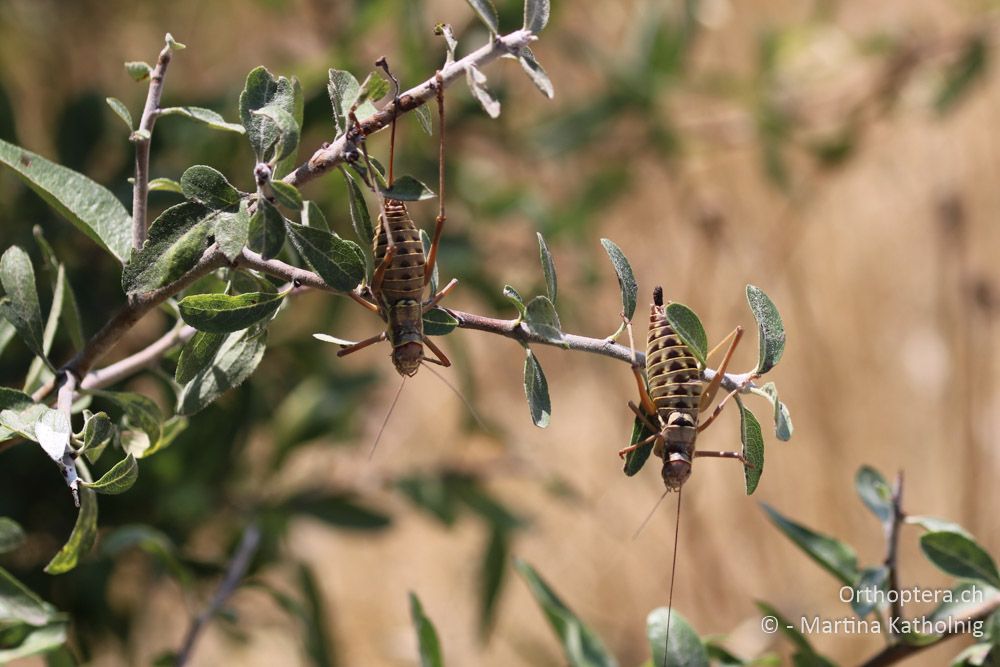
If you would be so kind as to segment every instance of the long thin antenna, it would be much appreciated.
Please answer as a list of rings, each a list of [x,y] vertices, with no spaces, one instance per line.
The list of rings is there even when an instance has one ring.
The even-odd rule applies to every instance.
[[[396,120],[398,116],[399,108],[399,95],[400,87],[398,79],[391,72],[388,65],[387,59],[383,56],[376,61],[375,65],[383,69],[394,85],[393,102],[393,113],[391,122],[390,141],[390,157],[388,173],[388,186],[391,187],[394,181],[394,162],[396,127]]]
[[[421,362],[424,367],[428,369],[431,373],[437,377],[461,400],[472,416],[483,431],[489,431],[488,427],[478,414],[470,402],[466,398],[453,384],[448,381],[446,377],[437,371],[429,364],[425,362]]]
[[[640,534],[656,511],[669,492],[669,489],[663,492],[663,493],[654,505],[643,521],[634,533],[632,537],[633,541],[638,538]]]
[[[675,525],[674,546],[672,561],[669,592],[668,597],[668,612],[665,637],[663,667],[667,667],[669,644],[669,635],[672,612],[672,599],[674,588],[675,575],[677,562],[678,542],[680,517],[682,493],[683,487],[678,490],[678,498]]]
[[[382,436],[391,415],[398,401],[407,378],[403,376],[392,402],[386,414],[379,430],[376,438],[369,452],[368,459],[371,460]]]

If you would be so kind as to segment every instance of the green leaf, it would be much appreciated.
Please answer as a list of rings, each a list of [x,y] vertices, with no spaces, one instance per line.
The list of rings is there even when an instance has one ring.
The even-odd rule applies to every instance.
[[[33,354],[45,359],[42,318],[33,269],[29,255],[18,246],[12,246],[6,250],[0,259],[0,281],[7,296],[0,302],[0,315],[12,325]]]
[[[191,381],[197,374],[207,369],[214,361],[217,353],[227,337],[223,334],[209,333],[198,331],[181,349],[175,374],[175,379],[180,385]]]
[[[937,112],[943,114],[949,111],[972,89],[972,85],[985,74],[989,55],[989,43],[985,36],[974,32],[963,46],[963,51],[956,61],[946,69],[941,87],[936,97],[934,105]]]
[[[551,342],[560,343],[563,339],[560,321],[554,305],[546,296],[536,296],[527,305],[524,318],[525,325],[531,333]]]
[[[547,98],[552,99],[554,96],[554,88],[547,74],[535,57],[529,47],[523,47],[518,53],[517,57],[520,64],[523,69],[540,92]]]
[[[361,91],[360,85],[355,77],[351,73],[342,70],[330,69],[328,73],[328,84],[327,88],[332,108],[335,127],[338,135],[346,131],[349,124],[349,114],[352,106],[359,96]],[[374,105],[367,100],[355,109],[355,114],[360,122],[377,112]]]
[[[550,421],[551,413],[551,405],[547,382],[541,367],[530,348],[526,348],[526,357],[524,369],[524,382],[525,392],[532,420],[535,425],[541,428],[547,427]]]
[[[172,192],[182,194],[183,191],[179,182],[168,178],[156,178],[149,181],[148,188],[150,192],[160,191],[163,192]]]
[[[130,489],[138,478],[138,466],[133,455],[129,453],[126,458],[116,464],[95,483],[83,482],[82,486],[92,489],[103,494],[114,495],[122,493]]]
[[[478,68],[470,64],[466,66],[466,78],[470,91],[491,118],[496,118],[500,115],[501,107],[499,102],[492,95],[486,86],[486,77]]]
[[[62,309],[59,315],[59,323],[63,325],[73,345],[78,349],[83,347],[86,342],[81,322],[81,316],[76,295],[66,276],[65,268],[44,236],[40,226],[36,225],[32,230],[37,244],[42,251],[50,276],[54,293],[62,292]],[[50,324],[53,324],[52,319],[55,315],[50,311]],[[43,333],[43,343],[46,339],[50,346],[52,341],[46,338]],[[54,269],[55,275],[51,276]],[[57,301],[54,296],[53,302]]]
[[[698,635],[683,616],[675,610],[671,611],[664,606],[651,611],[647,617],[647,636],[652,654],[653,665],[668,665],[680,667],[708,667],[709,663],[707,652]],[[668,623],[668,614],[670,615],[669,626],[670,637],[667,637]]]
[[[306,261],[332,289],[343,292],[351,291],[365,279],[365,257],[359,246],[353,242],[324,230],[286,222],[292,243]]]
[[[267,162],[275,158],[279,161],[283,156],[278,156],[275,149],[280,147],[286,155],[295,150],[298,140],[299,129],[296,120],[297,105],[296,94],[296,83],[282,76],[275,78],[265,67],[258,67],[248,74],[245,88],[239,99],[240,117],[258,162]],[[264,113],[257,113],[265,109]]]
[[[96,541],[98,512],[96,495],[93,490],[86,488],[80,488],[81,505],[74,528],[67,542],[43,570],[49,574],[63,574],[75,568],[80,558],[88,554]]]
[[[667,321],[671,325],[683,342],[691,351],[696,358],[704,367],[707,363],[708,341],[703,325],[695,312],[685,305],[678,303],[669,303],[666,307],[665,312]]]
[[[205,108],[190,106],[185,106],[181,107],[172,107],[161,109],[158,115],[163,116],[175,115],[185,117],[198,122],[212,129],[234,132],[244,134],[246,130],[242,125],[225,121],[224,117],[214,111]]]
[[[302,617],[304,628],[306,651],[315,667],[332,667],[336,664],[329,647],[331,642],[327,631],[328,623],[322,595],[314,570],[304,563],[300,563],[297,569],[299,587],[305,601]]]
[[[1000,588],[1000,576],[996,564],[987,552],[976,542],[968,536],[960,533],[945,531],[926,532],[920,539],[920,545],[926,557],[936,566],[943,571],[958,578],[978,580],[996,588]]]
[[[967,537],[973,539],[971,534],[958,524],[950,521],[934,517],[914,515],[907,515],[904,521],[908,524],[918,525],[930,532],[951,532],[958,533]]]
[[[409,598],[411,617],[417,636],[421,667],[443,667],[444,664],[439,639],[434,625],[424,612],[421,604],[417,596],[411,592]]]
[[[741,411],[741,432],[742,452],[745,460],[744,464],[745,480],[747,495],[751,495],[756,489],[763,471],[764,461],[764,444],[761,427],[754,414],[746,407],[738,396],[734,396]]]
[[[148,78],[152,72],[152,67],[147,63],[140,61],[126,61],[124,66],[129,76],[137,82],[140,82]]]
[[[637,283],[630,264],[621,249],[611,240],[602,237],[601,242],[608,255],[615,269],[621,293],[624,317],[630,321],[633,317],[637,303]]]
[[[0,386],[0,441],[10,440],[16,434],[34,440],[33,424],[48,407],[34,403],[30,396],[20,391]]]
[[[859,618],[864,618],[880,607],[878,591],[885,593],[889,571],[887,567],[883,565],[876,567],[866,568],[861,571],[858,579],[854,586],[854,591],[851,601],[852,608]]]
[[[198,203],[185,202],[166,209],[151,225],[146,243],[140,251],[133,253],[123,272],[122,285],[126,293],[131,294],[149,291],[168,285],[181,277],[194,267],[202,257],[209,244],[208,239],[216,213]]]
[[[787,406],[782,402],[779,399],[776,387],[773,382],[768,382],[758,389],[752,389],[750,392],[765,396],[772,403],[775,428],[775,435],[779,440],[786,441],[790,440],[793,433],[793,427]]]
[[[492,35],[497,35],[499,31],[499,21],[496,9],[491,0],[466,0],[483,23],[490,31]]]
[[[279,254],[285,242],[286,234],[284,218],[276,208],[264,199],[258,199],[257,208],[249,223],[248,244],[252,250],[261,254],[264,259],[269,259]]]
[[[859,576],[856,553],[850,546],[838,540],[815,532],[785,517],[763,502],[762,507],[768,515],[770,519],[782,532],[821,566],[845,585],[852,586]]]
[[[523,561],[515,559],[515,567],[527,584],[561,643],[568,662],[572,667],[617,667],[617,662],[604,646],[598,636],[589,629],[563,602],[534,569]]]
[[[550,301],[555,305],[557,298],[557,277],[553,259],[541,233],[537,233],[538,242],[539,246],[540,260],[546,285],[547,294]]]
[[[45,357],[35,357],[30,364],[23,388],[25,392],[35,391],[41,384],[40,380],[48,362],[46,360],[51,350],[63,313],[69,311],[72,317],[78,315],[78,311],[74,308],[66,308],[66,288],[68,284],[65,274],[65,267],[59,263],[56,273],[56,277],[53,283],[53,295],[51,304],[42,337],[42,351]],[[72,324],[79,326],[78,320]]]
[[[270,183],[276,202],[282,206],[292,211],[298,211],[302,210],[303,204],[302,196],[296,187],[279,180],[275,180]]]
[[[524,302],[520,294],[510,285],[504,285],[502,295],[512,302],[518,310],[519,316],[522,320],[526,316],[527,312]]]
[[[0,568],[0,626],[6,625],[11,621],[22,622],[35,626],[41,626],[58,617],[56,610],[20,581],[11,575],[7,570]]]
[[[166,43],[171,51],[175,51],[182,50],[187,48],[185,44],[177,42],[169,32],[167,32],[165,38]]]
[[[138,450],[133,452],[136,458],[142,458],[149,449],[157,447],[162,437],[162,426],[163,416],[158,406],[152,399],[139,394],[128,392],[113,392],[101,390],[91,390],[90,393],[109,400],[122,410],[126,418],[126,426],[139,431],[145,435],[146,442]]]
[[[87,455],[88,462],[95,463],[99,458],[105,446],[111,441],[115,434],[115,429],[114,425],[106,413],[100,412],[89,416],[86,420],[83,433],[83,446],[77,453]]]
[[[421,105],[412,110],[419,122],[420,126],[426,134],[431,135],[433,134],[433,129],[430,110],[426,105]]]
[[[176,547],[169,537],[160,531],[147,525],[137,524],[129,524],[116,528],[101,537],[100,554],[110,558],[114,558],[127,549],[135,547],[152,556],[166,567],[175,578],[183,584],[189,582],[192,578],[191,574],[178,558]]]
[[[624,473],[628,476],[634,476],[645,464],[652,452],[655,443],[651,442],[637,448],[626,454],[623,467]],[[629,443],[630,446],[642,441],[654,434],[645,424],[641,419],[635,416],[632,432]]]
[[[158,443],[143,452],[143,457],[148,457],[170,446],[178,436],[187,428],[189,421],[185,416],[175,415],[163,423],[162,428],[162,434]]]
[[[13,169],[22,180],[61,215],[123,263],[132,244],[131,220],[129,214],[113,193],[80,173],[53,163],[38,155],[0,139],[0,162]]]
[[[7,517],[0,517],[0,553],[7,553],[17,548],[23,543],[25,535],[23,530],[19,524],[13,520]]]
[[[35,626],[26,629],[28,634],[23,638],[17,646],[9,648],[0,648],[0,664],[7,664],[19,659],[45,654],[49,659],[57,649],[66,643],[68,632],[68,622],[60,619],[48,623],[39,627]],[[47,658],[46,663],[55,667]]]
[[[201,331],[219,334],[240,331],[260,322],[269,320],[279,307],[285,295],[256,292],[233,295],[217,293],[190,295],[181,300],[179,306],[181,316],[187,324]]]
[[[489,541],[484,552],[479,574],[480,602],[480,610],[479,629],[481,638],[487,637],[495,619],[497,605],[505,579],[506,569],[509,557],[510,545],[508,530],[502,526],[494,524],[491,529]]]
[[[356,99],[351,102],[352,107],[359,107],[367,103],[376,102],[386,95],[390,91],[390,86],[389,82],[382,78],[378,72],[370,72],[360,86],[360,90]]]
[[[253,373],[263,356],[266,346],[266,329],[251,328],[228,336],[216,354],[213,364],[197,373],[183,388],[178,398],[178,413],[187,416],[194,414],[210,404],[226,391],[241,384]]]
[[[430,336],[442,336],[451,333],[458,326],[459,321],[447,311],[438,306],[423,314],[423,322],[424,334]]]
[[[547,24],[550,16],[550,5],[549,0],[526,0],[524,10],[524,29],[528,30],[536,35],[540,33]]]
[[[373,271],[373,261],[371,249],[374,237],[374,228],[367,205],[361,190],[354,178],[346,170],[341,169],[347,188],[350,213],[353,229],[364,250],[366,266],[366,276],[370,281]]]
[[[364,531],[381,530],[391,525],[391,518],[382,511],[360,504],[353,495],[342,493],[327,493],[303,492],[286,500],[281,507],[286,511],[310,516],[338,528]]]
[[[301,208],[302,212],[302,225],[309,227],[319,229],[326,231],[331,231],[325,216],[317,203],[313,201],[305,201]]]
[[[248,198],[240,199],[240,206],[236,212],[228,211],[220,211],[213,219],[212,233],[221,251],[231,262],[241,255],[249,240],[251,218],[248,209]]]
[[[411,176],[407,175],[403,175],[395,180],[391,186],[387,188],[379,188],[382,195],[387,199],[402,201],[419,201],[429,199],[435,197],[435,193],[424,184]]]
[[[240,202],[239,192],[233,187],[222,173],[211,167],[204,165],[196,165],[189,168],[181,175],[180,183],[183,194],[189,199],[213,209],[223,209],[234,206]]]
[[[759,359],[756,373],[764,374],[776,365],[783,354],[785,343],[785,333],[782,321],[778,312],[773,303],[763,291],[752,285],[747,285],[746,291],[748,303],[757,321],[759,333]]]
[[[876,470],[868,466],[863,466],[858,471],[855,477],[855,488],[861,500],[873,513],[883,526],[891,525],[895,514],[893,505],[892,490],[882,475]]]
[[[121,120],[125,123],[131,133],[134,126],[132,116],[123,102],[117,98],[111,97],[107,97],[106,102],[108,105]]]
[[[423,253],[425,258],[429,258],[432,244],[432,240],[426,230],[420,229],[419,232]],[[431,294],[437,294],[439,282],[439,262],[436,261],[431,273],[431,276],[428,285]]]

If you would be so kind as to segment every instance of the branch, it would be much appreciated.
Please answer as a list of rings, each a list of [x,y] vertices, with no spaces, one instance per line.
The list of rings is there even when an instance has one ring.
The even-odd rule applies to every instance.
[[[80,388],[84,390],[99,389],[115,384],[137,373],[158,363],[161,358],[175,346],[186,342],[192,338],[196,332],[194,328],[186,325],[175,328],[147,347],[132,355],[101,369],[89,372],[81,381]]]
[[[181,648],[177,655],[175,663],[176,667],[182,667],[190,659],[195,643],[205,626],[218,612],[238,587],[246,572],[259,545],[261,535],[261,531],[255,523],[251,523],[245,530],[238,546],[232,556],[223,579],[207,607],[193,620],[187,632]]]
[[[976,622],[984,621],[994,612],[1000,608],[1000,595],[985,601],[973,608],[963,617],[951,616],[945,621],[948,627],[956,628],[943,633],[937,640],[927,644],[919,644],[895,643],[885,648],[866,661],[862,663],[862,667],[882,667],[900,662],[926,649],[940,645],[943,641],[956,636],[966,636],[967,632],[958,631],[962,626],[969,627]]]
[[[445,88],[449,86],[465,74],[467,67],[471,65],[480,68],[502,56],[515,53],[537,39],[533,33],[522,29],[503,36],[499,36],[490,43],[465,57],[446,66],[439,72]],[[345,161],[345,154],[352,150],[359,134],[358,130],[349,130],[315,152],[309,160],[284,178],[285,182],[299,187],[303,184],[325,173]],[[398,110],[395,103],[390,103],[360,124],[360,137],[367,137],[388,126],[393,119],[421,106],[436,96],[436,75],[403,93],[398,97]]]
[[[144,110],[137,131],[132,135],[136,150],[132,213],[133,227],[133,246],[135,250],[141,249],[146,239],[147,229],[149,166],[151,135],[158,115],[163,86],[164,77],[172,56],[172,51],[169,38],[166,44],[159,54],[157,64],[150,75],[150,83]]]
[[[888,591],[899,591],[898,580],[897,558],[900,527],[905,516],[902,511],[903,471],[899,470],[897,474],[892,493],[892,505],[893,515],[891,521],[885,528],[886,534],[887,550],[884,564],[888,570],[887,585]],[[892,618],[900,619],[902,614],[900,597],[897,593],[891,603],[890,612],[890,622]]]

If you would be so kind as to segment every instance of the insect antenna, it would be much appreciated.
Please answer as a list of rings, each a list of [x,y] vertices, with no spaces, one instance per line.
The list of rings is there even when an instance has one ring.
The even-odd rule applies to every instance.
[[[468,410],[471,415],[483,431],[489,431],[488,427],[465,396],[442,374],[437,371],[429,364],[425,362],[421,362],[424,367],[428,369],[431,373],[437,377],[459,398]]]
[[[388,422],[399,399],[407,378],[403,376],[399,386],[377,434],[376,438],[372,445],[368,455],[368,459],[371,460],[374,454]]]
[[[656,511],[669,492],[669,490],[665,490],[658,500],[656,502],[645,518],[632,536],[633,541],[637,539]]]
[[[678,491],[678,499],[676,512],[674,542],[674,549],[672,559],[670,581],[668,597],[668,611],[664,644],[664,656],[663,667],[667,667],[669,644],[669,639],[670,625],[672,614],[672,599],[674,588],[675,576],[677,561],[678,543],[681,503],[683,486]]]

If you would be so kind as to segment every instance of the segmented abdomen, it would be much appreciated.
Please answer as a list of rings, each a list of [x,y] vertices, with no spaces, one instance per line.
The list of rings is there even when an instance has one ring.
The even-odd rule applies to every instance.
[[[698,362],[667,321],[662,306],[652,305],[650,313],[650,327],[647,340],[646,370],[650,395],[664,424],[676,424],[678,429],[696,429],[698,423],[699,407],[703,387]],[[686,414],[689,418],[684,426],[670,416],[678,412]]]
[[[393,259],[384,276],[381,291],[384,301],[391,304],[404,299],[411,299],[421,302],[424,286],[424,270],[425,260],[420,236],[402,201],[386,200],[383,213],[385,224],[379,224],[374,236],[373,243],[374,264],[376,268],[383,262],[388,248],[386,226],[391,233],[395,249]]]

